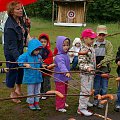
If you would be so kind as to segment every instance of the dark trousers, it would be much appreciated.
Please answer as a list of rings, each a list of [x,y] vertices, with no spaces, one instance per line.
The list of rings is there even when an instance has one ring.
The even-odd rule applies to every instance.
[[[48,76],[43,76],[43,82],[41,84],[41,93],[46,93],[47,91],[51,90],[51,88],[50,77]]]
[[[16,69],[12,70],[8,70],[10,71],[6,73],[6,83],[7,87],[12,88],[14,88],[15,84],[22,84],[23,74],[23,69]],[[18,64],[16,64],[6,63],[6,67],[9,68],[14,68],[18,67]],[[13,57],[9,55],[5,55],[6,61],[10,61],[15,62],[14,58]]]
[[[71,70],[73,70],[77,67],[78,61],[78,56],[75,56],[73,59]]]

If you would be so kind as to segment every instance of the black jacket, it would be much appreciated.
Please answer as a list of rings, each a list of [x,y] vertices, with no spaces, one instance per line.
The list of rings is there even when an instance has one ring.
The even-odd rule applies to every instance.
[[[116,61],[115,59],[116,65],[119,60],[120,62],[120,48],[119,46],[116,56]],[[120,66],[118,66],[117,69],[118,76],[120,76]]]

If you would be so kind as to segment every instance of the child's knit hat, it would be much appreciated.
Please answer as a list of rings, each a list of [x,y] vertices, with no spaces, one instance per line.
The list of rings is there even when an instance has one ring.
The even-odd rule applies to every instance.
[[[98,25],[97,29],[97,33],[98,35],[102,33],[104,34],[108,34],[107,29],[108,28],[104,25]]]

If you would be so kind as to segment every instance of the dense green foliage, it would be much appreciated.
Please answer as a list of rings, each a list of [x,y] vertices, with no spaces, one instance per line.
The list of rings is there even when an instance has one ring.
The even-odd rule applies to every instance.
[[[120,0],[94,0],[94,2],[88,4],[87,17],[87,21],[90,22],[114,22],[119,21],[120,15]],[[28,16],[36,17],[40,17],[50,19],[52,18],[52,0],[37,0],[39,1],[31,5],[25,7],[27,12]]]
[[[89,22],[97,21],[102,22],[114,22],[119,21],[120,15],[120,0],[94,0],[94,3],[88,5],[88,7],[87,18]]]
[[[39,0],[35,3],[27,6],[25,8],[28,15],[29,16],[36,17],[40,17],[44,18],[51,19],[52,15],[52,0]]]

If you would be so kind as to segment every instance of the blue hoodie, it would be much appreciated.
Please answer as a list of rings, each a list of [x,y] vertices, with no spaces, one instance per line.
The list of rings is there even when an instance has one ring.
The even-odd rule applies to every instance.
[[[40,41],[36,39],[33,39],[29,41],[28,46],[28,50],[27,52],[22,54],[23,55],[20,55],[17,61],[18,62],[41,62],[39,64],[35,64],[35,63],[34,64],[30,64],[31,67],[36,68],[40,68],[42,65],[42,57],[39,55],[35,56],[37,55],[32,55],[32,52],[36,49],[40,47],[42,47],[42,45]],[[37,70],[28,69],[24,69],[23,84],[34,84],[39,83],[43,81],[41,72]],[[23,66],[23,64],[21,63],[17,64],[20,66]]]
[[[57,54],[54,60],[54,61],[56,65],[55,70],[54,68],[55,72],[69,72],[70,70],[70,60],[68,54],[64,52],[63,47],[63,43],[66,39],[70,39],[64,36],[59,36],[57,37],[56,46],[58,50],[58,56]],[[60,82],[62,81],[63,82],[70,80],[70,78],[66,77],[65,74],[55,74],[57,73],[54,74],[55,80],[55,81]],[[61,80],[58,80],[59,78]],[[56,79],[57,77],[58,79]]]

